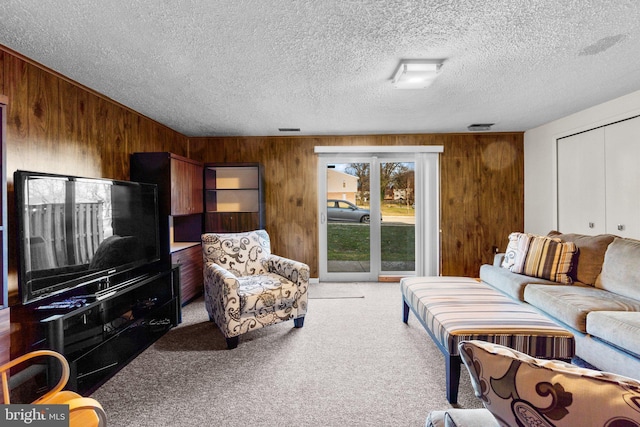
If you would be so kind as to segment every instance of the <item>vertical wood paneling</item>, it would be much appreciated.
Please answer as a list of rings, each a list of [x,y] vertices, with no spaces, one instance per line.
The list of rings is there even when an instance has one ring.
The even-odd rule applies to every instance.
[[[510,232],[523,229],[524,198],[523,179],[523,136],[520,132],[499,134],[446,134],[294,137],[246,137],[190,138],[189,143],[190,157],[205,162],[261,162],[265,169],[266,227],[272,237],[272,244],[275,253],[303,261],[310,265],[312,277],[318,277],[317,157],[313,147],[321,145],[444,145],[444,153],[440,156],[441,176],[441,273],[447,275],[478,276],[480,264],[492,261],[494,245],[503,250]]]
[[[483,220],[478,208],[478,182],[480,178],[478,172],[478,166],[475,160],[477,156],[477,147],[474,135],[470,138],[459,135],[455,135],[447,141],[449,150],[442,158],[442,168],[444,176],[442,180],[442,199],[447,201],[441,208],[442,270],[443,275],[452,275],[456,272],[466,273],[470,265],[478,266],[473,270],[479,269],[478,259],[480,256],[478,248],[478,222]],[[459,274],[477,276],[477,270],[474,274]]]
[[[302,260],[311,266],[313,276],[317,277],[318,230],[317,225],[317,158],[313,151],[315,145],[443,145],[445,149],[441,157],[442,274],[476,276],[481,262],[490,262],[494,245],[503,250],[509,232],[523,229],[523,137],[521,133],[440,135],[374,135],[350,136],[188,138],[37,65],[13,52],[0,48],[0,90],[9,98],[7,132],[7,176],[12,190],[13,173],[17,168],[119,179],[129,179],[129,153],[143,151],[166,151],[204,162],[261,162],[265,169],[266,226],[273,238],[274,251],[286,256]],[[17,284],[15,280],[16,259],[10,255],[10,292],[15,295]],[[10,230],[13,213],[10,206]]]
[[[3,51],[1,49],[0,52],[0,94],[5,95],[4,82],[4,73],[5,75],[4,68],[4,59],[5,55]]]
[[[125,116],[125,126],[127,137],[127,143],[128,151],[131,153],[139,151],[140,144],[141,138],[139,134],[140,128],[139,124],[140,120],[140,116],[129,111],[128,110]]]
[[[69,144],[70,157],[77,159],[76,166],[78,171],[77,174],[83,176],[95,176],[95,171],[100,170],[101,160],[100,154],[96,145],[89,141],[94,141],[95,129],[92,117],[95,113],[95,106],[97,101],[96,96],[72,85],[71,86],[76,95],[76,125],[74,142]]]
[[[9,304],[17,303],[17,275],[15,211],[13,188],[13,172],[17,169],[119,179],[129,179],[129,153],[136,151],[166,151],[185,154],[189,145],[186,137],[163,126],[59,75],[11,51],[0,46],[0,94],[6,95],[9,101],[7,108],[7,162],[6,173],[8,184],[9,262]],[[11,335],[12,349],[22,349],[26,338],[21,336],[19,326]],[[9,347],[0,341],[0,353]]]
[[[57,143],[59,139],[59,122],[60,110],[58,100],[58,79],[42,70],[35,67],[29,67],[27,72],[28,84],[28,143],[29,151],[36,152],[36,146],[41,155],[30,158],[30,168],[40,170],[50,167],[49,163],[55,156]]]
[[[26,63],[11,55],[5,53],[4,58],[4,72],[5,94],[9,99],[7,119],[7,159],[9,160],[12,156],[12,151],[26,150],[26,144],[23,144],[27,137],[28,131],[27,107],[28,103],[27,67]],[[8,164],[7,173],[11,172],[12,168]]]
[[[135,151],[165,151],[185,153],[188,145],[186,137],[116,103],[41,66],[18,54],[0,46],[0,92],[8,97],[7,118],[7,175],[10,205],[8,210],[10,235],[9,268],[9,290],[11,303],[17,302],[17,266],[15,240],[15,218],[13,202],[13,172],[17,169],[129,180],[129,154]]]
[[[108,121],[107,131],[104,137],[102,158],[105,159],[103,166],[103,170],[104,176],[110,176],[127,177],[129,174],[129,161],[128,156],[120,155],[128,152],[127,137],[125,133],[125,110],[112,103],[108,103],[106,106]]]
[[[95,115],[92,116],[93,122],[92,126],[95,130],[95,139],[93,142],[97,149],[101,159],[100,173],[105,172],[105,177],[112,177],[112,169],[110,163],[116,160],[109,156],[108,157],[107,139],[110,135],[111,125],[111,119],[109,116],[109,102],[103,98],[97,97],[95,105]]]
[[[80,112],[78,97],[78,88],[65,81],[60,81],[58,88],[60,111],[59,117],[60,123],[60,132],[59,139],[61,143],[68,145],[79,146],[79,141],[78,137],[79,135],[79,116]]]

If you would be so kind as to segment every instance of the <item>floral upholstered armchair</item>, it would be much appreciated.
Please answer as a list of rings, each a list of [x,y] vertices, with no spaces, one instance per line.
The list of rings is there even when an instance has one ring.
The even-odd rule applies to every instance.
[[[269,234],[264,230],[256,230],[251,232],[221,234],[207,233],[202,235],[202,244],[204,263],[204,287],[205,305],[211,321],[215,322],[226,338],[228,348],[233,350],[238,344],[240,335],[252,330],[293,319],[295,328],[302,328],[307,308],[307,293],[309,278],[309,268],[306,264],[271,254]]]
[[[579,367],[561,361],[538,359],[504,346],[483,341],[472,340],[459,343],[459,352],[462,360],[469,373],[475,395],[481,400],[485,408],[479,409],[465,409],[459,408],[430,412],[425,427],[493,427],[504,426],[569,427],[581,426],[598,427],[640,427],[640,381],[611,373]]]

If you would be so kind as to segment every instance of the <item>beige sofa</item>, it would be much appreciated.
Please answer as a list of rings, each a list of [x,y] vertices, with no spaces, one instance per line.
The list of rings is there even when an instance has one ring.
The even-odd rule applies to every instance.
[[[591,236],[550,232],[549,236],[574,245],[578,249],[572,259],[571,268],[567,273],[569,284],[530,275],[515,273],[505,267],[504,254],[497,256],[493,265],[483,265],[480,270],[480,280],[517,300],[530,305],[568,329],[575,335],[576,355],[598,369],[634,378],[640,378],[640,241],[609,235]]]

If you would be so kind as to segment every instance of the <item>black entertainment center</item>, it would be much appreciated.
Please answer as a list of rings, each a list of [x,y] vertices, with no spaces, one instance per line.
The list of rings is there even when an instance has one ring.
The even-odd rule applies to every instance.
[[[64,299],[55,299],[40,305],[20,307],[21,317],[26,320],[22,325],[31,329],[29,333],[34,349],[45,348],[54,350],[64,354],[70,364],[70,378],[67,387],[84,395],[89,394],[156,340],[181,321],[179,271],[177,267],[167,271],[136,276],[126,279],[110,278],[115,290],[103,293],[98,290],[103,285],[99,282],[83,287],[82,292],[97,291],[92,294],[67,295]],[[48,375],[49,381],[55,383],[59,377],[58,365],[54,363],[49,368]],[[68,303],[71,307],[62,307]]]
[[[19,259],[19,288],[22,304],[12,311],[30,347],[24,351],[46,348],[60,352],[67,358],[71,369],[68,388],[85,395],[90,393],[171,328],[180,323],[181,313],[179,268],[161,263],[158,230],[158,195],[156,185],[124,181],[84,178],[24,171],[14,173],[17,215]],[[46,382],[55,383],[59,377],[58,366],[53,364],[45,368]]]

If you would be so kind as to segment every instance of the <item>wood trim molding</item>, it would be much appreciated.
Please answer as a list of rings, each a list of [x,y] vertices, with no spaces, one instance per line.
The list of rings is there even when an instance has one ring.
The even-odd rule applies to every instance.
[[[360,154],[371,153],[371,154],[384,153],[440,153],[444,151],[444,147],[441,145],[434,145],[420,146],[416,145],[412,146],[351,146],[335,145],[331,146],[325,145],[315,146],[313,151],[317,154],[340,154],[349,153]]]

